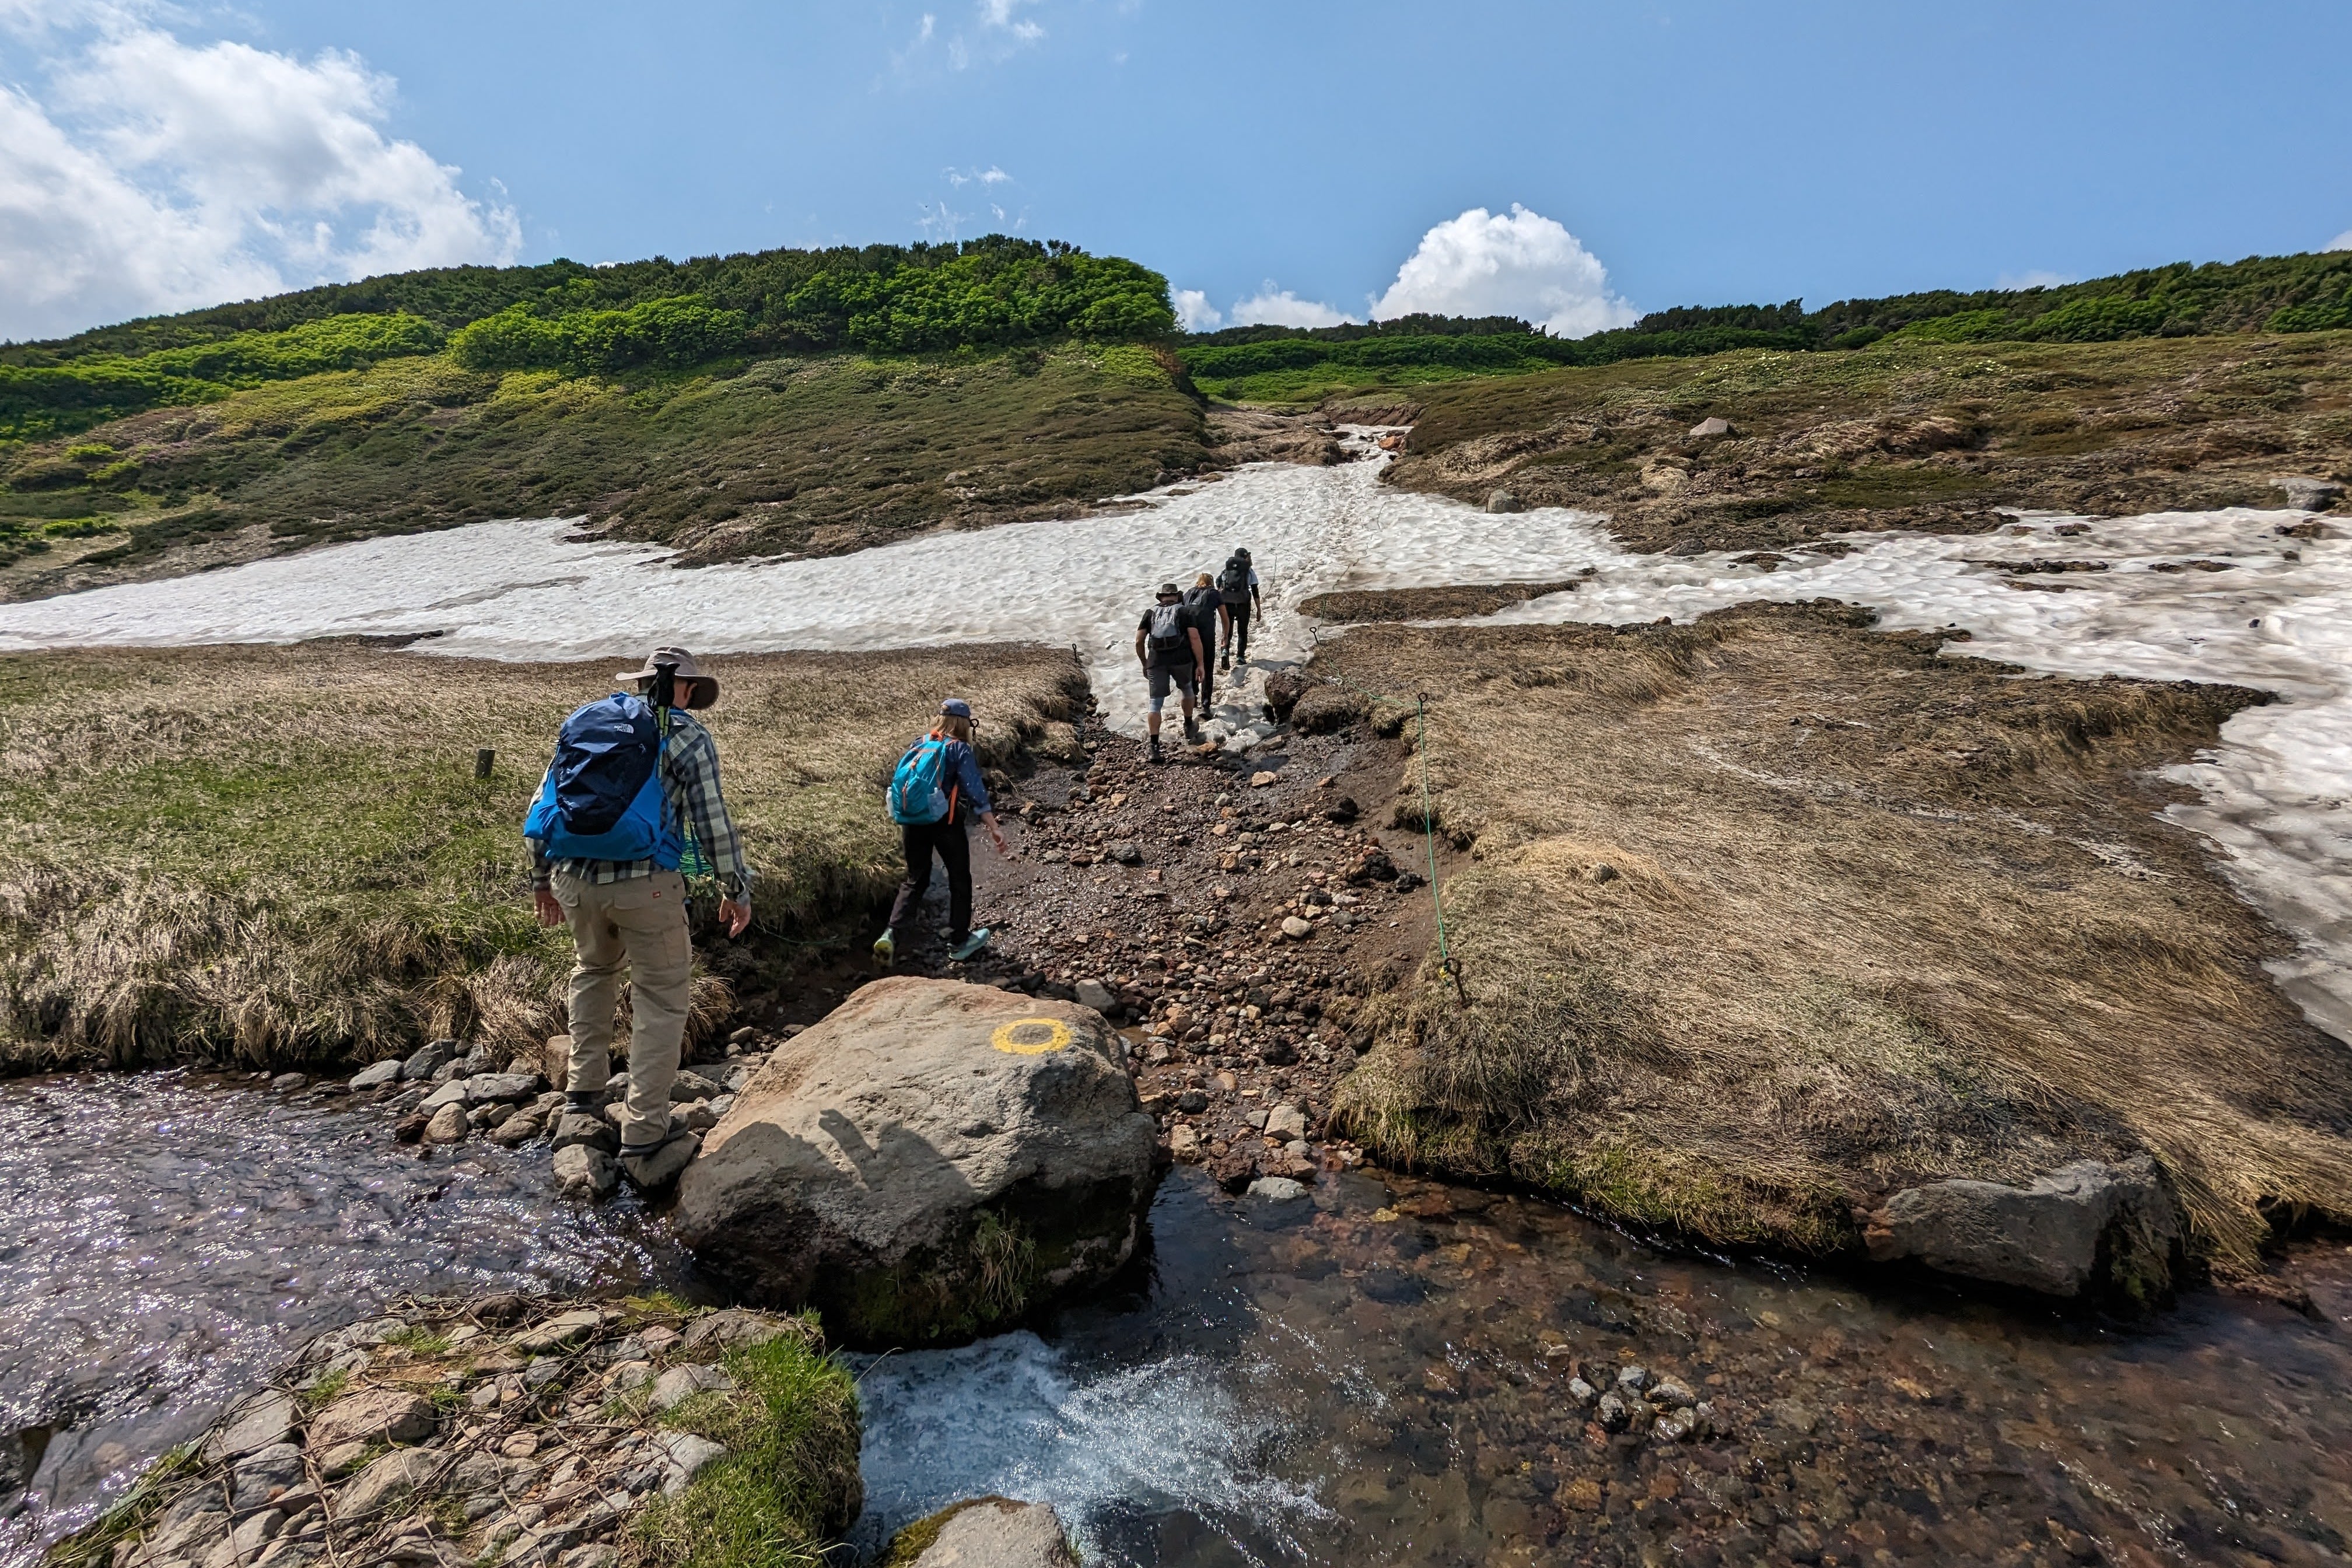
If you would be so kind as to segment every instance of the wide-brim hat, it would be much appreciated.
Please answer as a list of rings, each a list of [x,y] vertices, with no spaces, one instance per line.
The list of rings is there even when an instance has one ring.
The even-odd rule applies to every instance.
[[[1160,599],[1178,598],[1182,597],[1181,591],[1175,583],[1171,582],[1162,584],[1157,591],[1157,597]]]
[[[717,678],[702,671],[690,652],[682,647],[664,646],[652,650],[641,670],[618,672],[615,680],[646,684],[656,679],[661,665],[671,665],[675,682],[688,683],[681,706],[693,710],[707,708],[714,702],[719,689]]]

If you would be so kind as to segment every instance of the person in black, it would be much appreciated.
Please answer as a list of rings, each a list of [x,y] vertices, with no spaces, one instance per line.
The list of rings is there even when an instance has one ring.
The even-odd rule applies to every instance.
[[[1181,694],[1187,739],[1197,739],[1199,732],[1195,714],[1195,696],[1201,672],[1208,658],[1202,639],[1175,583],[1161,584],[1153,605],[1142,614],[1134,646],[1146,675],[1150,703],[1148,723],[1150,761],[1163,761],[1160,740],[1164,703],[1172,685]]]
[[[1210,574],[1198,574],[1194,586],[1183,595],[1184,605],[1201,638],[1204,655],[1213,656],[1217,648],[1222,617],[1222,595]],[[1202,666],[1198,710],[1204,718],[1212,715],[1216,663],[1213,657],[1204,657]]]
[[[1249,627],[1254,611],[1262,611],[1258,578],[1248,549],[1236,547],[1217,580],[1226,627],[1226,643],[1220,663],[1228,668],[1235,657],[1247,663]]]
[[[973,721],[969,704],[952,697],[943,701],[938,721],[927,736],[919,737],[908,752],[929,742],[944,742],[947,747],[943,777],[949,805],[948,816],[936,822],[900,826],[907,873],[898,889],[887,925],[872,947],[878,966],[887,969],[895,962],[898,935],[908,929],[929,887],[933,854],[945,865],[950,888],[950,958],[960,962],[972,957],[989,942],[991,931],[970,927],[973,889],[967,824],[976,815],[1002,855],[1009,857],[1012,851],[991,805],[971,744]]]

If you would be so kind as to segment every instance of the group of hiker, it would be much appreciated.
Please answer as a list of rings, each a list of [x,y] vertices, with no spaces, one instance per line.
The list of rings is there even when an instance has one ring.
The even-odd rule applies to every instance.
[[[694,714],[717,701],[719,683],[684,647],[660,647],[640,668],[615,677],[625,689],[575,710],[560,730],[554,755],[523,825],[540,922],[569,926],[576,952],[569,994],[570,1053],[564,1087],[570,1111],[601,1115],[609,1087],[614,1013],[625,971],[632,1013],[628,1078],[618,1117],[621,1167],[637,1180],[660,1168],[656,1157],[689,1133],[671,1120],[669,1096],[679,1065],[692,988],[688,879],[713,878],[721,894],[717,918],[732,938],[748,929],[752,873],[722,795],[716,743]],[[1012,852],[991,804],[973,746],[974,717],[968,701],[951,697],[901,757],[887,788],[887,807],[901,834],[906,872],[873,954],[886,969],[929,890],[936,858],[949,879],[949,956],[967,960],[986,946],[991,931],[971,926],[971,822],[979,821],[1002,856]],[[1150,694],[1150,755],[1159,762],[1163,704],[1171,690],[1180,693],[1187,739],[1200,737],[1196,705],[1212,701],[1215,673],[1247,660],[1250,623],[1262,610],[1258,578],[1247,549],[1235,550],[1218,574],[1200,574],[1190,591],[1165,583],[1139,625],[1135,644]]]
[[[1190,590],[1165,582],[1139,623],[1134,647],[1145,674],[1150,702],[1147,724],[1150,761],[1164,762],[1160,738],[1164,706],[1171,690],[1179,695],[1186,740],[1200,740],[1198,711],[1213,703],[1215,673],[1230,669],[1234,658],[1247,662],[1249,630],[1254,615],[1262,613],[1259,579],[1247,548],[1235,549],[1218,574],[1199,574]]]

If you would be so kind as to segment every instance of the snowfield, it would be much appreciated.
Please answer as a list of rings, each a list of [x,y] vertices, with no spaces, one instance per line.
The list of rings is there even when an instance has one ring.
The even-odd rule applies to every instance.
[[[1076,647],[1113,725],[1140,732],[1144,689],[1131,653],[1136,624],[1158,583],[1214,571],[1234,544],[1253,549],[1268,612],[1253,631],[1253,654],[1277,665],[1306,658],[1317,629],[1295,606],[1321,591],[1592,576],[1577,590],[1513,606],[1492,618],[1510,622],[1678,620],[1745,601],[1835,598],[1875,607],[1890,627],[1969,629],[1952,649],[2058,674],[2221,681],[2266,688],[2284,700],[2234,716],[2215,752],[2177,772],[2202,798],[2171,815],[2221,847],[2237,886],[2302,944],[2277,977],[2314,1020],[2347,1039],[2352,1033],[2352,538],[2287,538],[2307,513],[2243,510],[2091,520],[2032,514],[1994,535],[1854,534],[1850,553],[1797,552],[1771,572],[1717,555],[1673,557],[1625,553],[1594,516],[1561,510],[1497,515],[1380,486],[1381,460],[1328,468],[1263,465],[1138,498],[1133,510],[928,536],[848,556],[669,570],[663,549],[578,536],[566,520],[509,521],[341,545],[186,577],[0,606],[0,650],[84,644],[162,646],[437,631],[418,652],[519,659],[638,657],[654,642],[681,642],[702,654],[1020,640]],[[1218,733],[1234,745],[1251,742],[1260,673],[1221,694]],[[2039,559],[2104,563],[2105,571],[2018,575],[1985,563]]]

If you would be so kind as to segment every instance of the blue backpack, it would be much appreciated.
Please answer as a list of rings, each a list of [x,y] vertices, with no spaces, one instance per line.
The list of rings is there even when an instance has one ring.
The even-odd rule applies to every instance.
[[[950,816],[952,807],[950,796],[943,785],[950,743],[947,738],[936,732],[916,742],[898,764],[887,789],[887,799],[893,822],[905,826],[935,824]]]
[[[664,870],[678,868],[683,849],[657,767],[666,740],[655,711],[637,697],[618,693],[575,710],[560,730],[555,755],[524,824],[524,835],[543,844],[551,860],[581,859],[621,862],[650,859]]]

